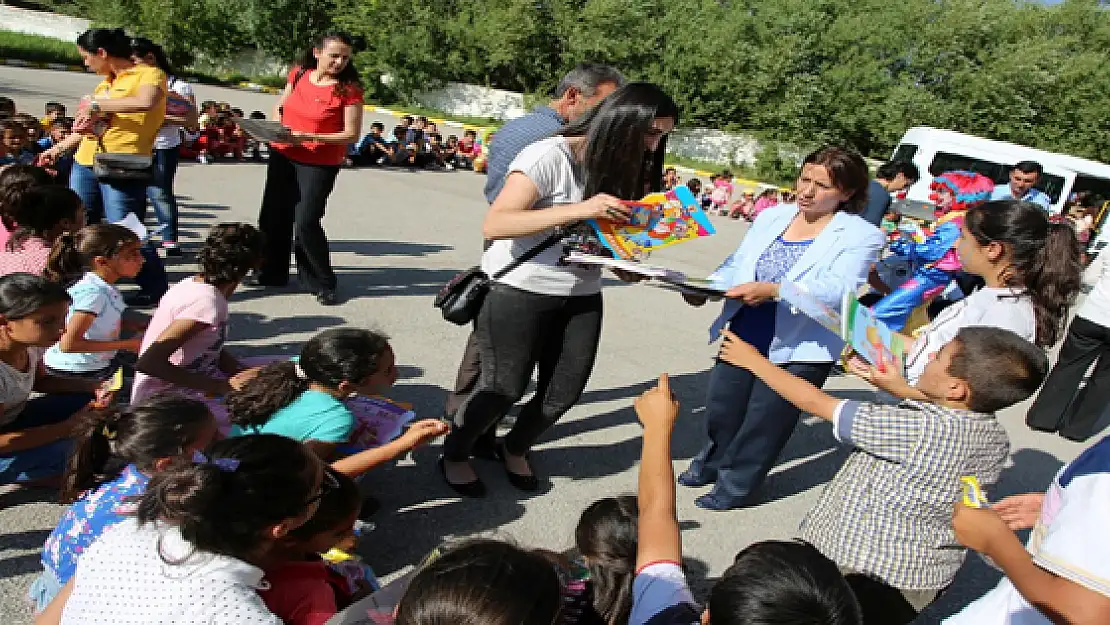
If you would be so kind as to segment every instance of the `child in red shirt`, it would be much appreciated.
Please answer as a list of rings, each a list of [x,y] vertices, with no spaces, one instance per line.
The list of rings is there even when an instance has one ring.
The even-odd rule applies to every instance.
[[[362,501],[361,493],[353,479],[328,467],[322,483],[322,494],[317,511],[306,523],[290,533],[275,549],[275,565],[267,567],[265,576],[270,588],[258,591],[267,607],[288,625],[321,625],[356,599],[377,589],[374,579],[354,579],[322,559],[320,555],[334,548],[348,550],[355,545],[355,528]]]

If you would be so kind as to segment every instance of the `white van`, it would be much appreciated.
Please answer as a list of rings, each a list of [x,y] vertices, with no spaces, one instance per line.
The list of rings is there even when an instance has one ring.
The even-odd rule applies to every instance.
[[[1063,212],[1073,192],[1088,192],[1098,206],[1105,206],[1110,199],[1110,165],[1077,157],[1045,151],[1020,145],[977,137],[952,131],[925,127],[915,127],[907,130],[892,156],[892,160],[909,160],[915,163],[921,173],[921,179],[908,190],[905,201],[901,203],[902,210],[911,214],[928,218],[932,215],[929,198],[932,179],[943,172],[955,170],[969,170],[988,176],[998,184],[1008,183],[1011,165],[1021,161],[1036,161],[1043,167],[1044,172],[1037,187],[1051,197],[1051,213],[1058,214]],[[1098,235],[1093,245],[1098,250],[1110,241],[1110,228],[1102,228],[1108,211],[1104,209],[1099,216]]]

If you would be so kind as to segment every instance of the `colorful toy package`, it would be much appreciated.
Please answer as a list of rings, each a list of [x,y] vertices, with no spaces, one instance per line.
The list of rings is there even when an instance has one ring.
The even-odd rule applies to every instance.
[[[639,260],[644,258],[653,250],[715,234],[715,229],[690,190],[683,185],[670,191],[650,194],[638,201],[625,203],[633,212],[629,223],[620,225],[604,220],[590,220],[589,224],[595,230],[604,246],[611,251],[616,258],[628,260]]]

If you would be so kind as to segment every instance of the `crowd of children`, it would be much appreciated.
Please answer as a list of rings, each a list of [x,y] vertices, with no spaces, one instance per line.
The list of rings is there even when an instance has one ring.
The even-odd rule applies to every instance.
[[[391,133],[387,135],[384,123],[372,122],[370,131],[357,143],[349,147],[347,161],[348,166],[393,166],[419,169],[468,170],[481,170],[483,146],[475,129],[465,129],[461,137],[452,134],[444,138],[435,123],[422,116],[416,117],[406,115],[401,118],[401,123],[393,128]]]
[[[254,366],[229,351],[229,299],[262,256],[263,236],[251,225],[230,222],[212,227],[196,257],[198,271],[169,288],[148,321],[130,314],[115,283],[138,274],[144,263],[139,237],[123,225],[87,224],[79,197],[23,155],[68,131],[64,107],[50,105],[42,121],[3,116],[0,216],[7,238],[0,249],[0,482],[56,487],[68,506],[42,549],[42,571],[28,591],[39,623],[253,623],[322,624],[344,610],[368,613],[364,600],[384,591],[368,566],[342,566],[322,554],[353,550],[365,507],[357,481],[379,466],[447,433],[440,420],[419,420],[392,441],[359,450],[355,437],[359,416],[348,399],[382,394],[397,381],[396,355],[385,334],[360,328],[327,328],[305,343],[297,359]],[[1059,473],[1045,494],[1008,498],[981,509],[958,503],[965,476],[989,485],[998,480],[1011,447],[995,413],[1035,395],[1048,371],[1045,349],[1055,343],[1079,284],[1079,254],[1074,233],[1024,202],[1000,201],[968,206],[952,244],[964,271],[982,277],[987,286],[940,314],[913,341],[907,361],[871,365],[850,357],[849,369],[901,401],[900,405],[837,399],[785,371],[728,331],[718,357],[756,376],[799,409],[832,423],[835,438],[853,450],[799,528],[799,541],[763,541],[741,551],[699,607],[684,575],[671,452],[672,432],[680,409],[665,375],[634,403],[644,434],[637,495],[603,498],[585,509],[576,527],[574,549],[561,555],[496,540],[470,540],[435,550],[402,584],[399,599],[373,622],[425,625],[815,624],[908,623],[948,589],[971,548],[991,558],[1006,576],[997,588],[949,620],[954,623],[1102,623],[1110,612],[1110,553],[1093,536],[1110,518],[1106,489],[1110,472],[1110,438],[1098,443]],[[407,120],[387,139],[380,123],[349,153],[353,165],[471,168],[484,156],[474,131],[444,140],[425,119]],[[188,147],[202,163],[213,157],[241,158],[256,149],[234,124],[237,111],[204,102],[200,133]],[[730,210],[732,175],[724,171],[706,190],[696,178],[684,183],[713,209]],[[118,370],[134,366],[128,402],[119,402]],[[757,218],[758,202],[745,200],[738,217]],[[1033,527],[1027,551],[1012,532]],[[671,170],[668,185],[682,184]]]

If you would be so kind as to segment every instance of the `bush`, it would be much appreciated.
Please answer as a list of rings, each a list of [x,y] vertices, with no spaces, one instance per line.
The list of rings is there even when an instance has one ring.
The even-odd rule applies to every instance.
[[[0,30],[0,58],[49,63],[59,63],[69,65],[82,65],[82,60],[75,43],[51,38],[3,30]]]

